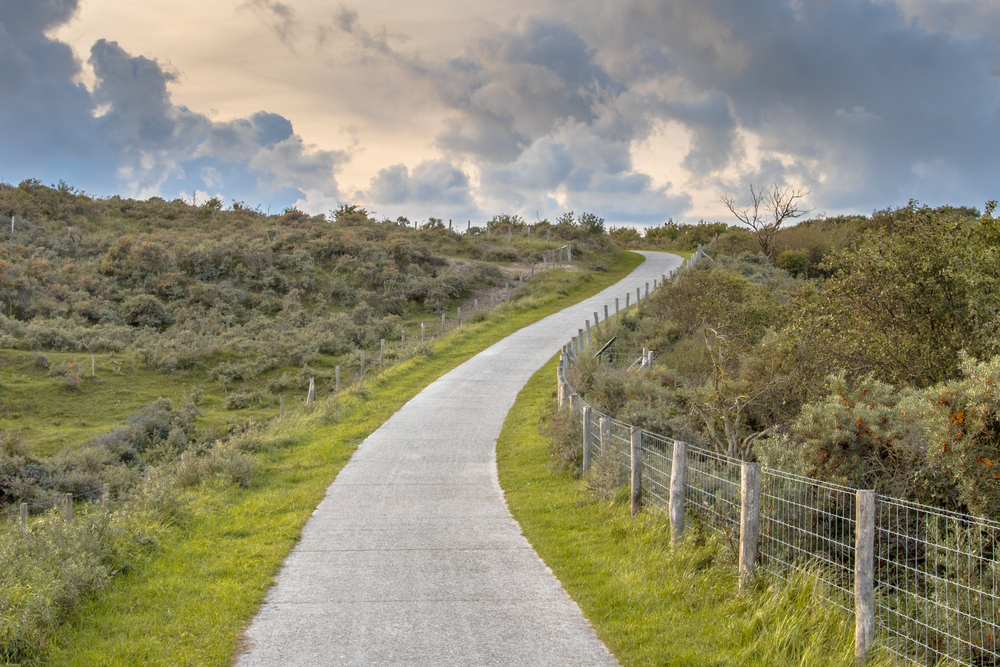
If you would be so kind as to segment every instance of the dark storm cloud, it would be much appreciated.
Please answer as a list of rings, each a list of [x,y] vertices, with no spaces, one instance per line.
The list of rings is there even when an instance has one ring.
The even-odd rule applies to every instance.
[[[0,81],[6,98],[0,108],[0,123],[9,130],[0,144],[0,178],[13,182],[33,176],[50,182],[62,179],[100,195],[125,190],[134,194],[173,194],[204,189],[253,200],[282,193],[281,200],[289,205],[309,190],[328,198],[338,195],[333,172],[348,157],[342,152],[311,150],[293,131],[288,119],[263,111],[246,118],[218,123],[171,101],[168,86],[175,78],[154,60],[125,52],[117,43],[99,39],[92,47],[89,61],[97,79],[92,93],[74,81],[81,67],[68,46],[46,36],[45,32],[73,17],[76,2],[48,0],[28,3],[0,1]]]
[[[685,164],[697,178],[709,176],[741,150],[733,131],[739,126],[759,135],[762,149],[784,155],[782,177],[802,179],[825,206],[867,209],[913,198],[974,204],[987,196],[1000,175],[997,72],[1000,54],[995,40],[968,31],[962,36],[933,31],[903,15],[899,5],[858,0],[804,0],[794,3],[772,0],[636,1],[607,10],[609,3],[597,2],[579,16],[601,15],[604,25],[589,25],[584,17],[576,25],[615,61],[608,69],[630,85],[674,78],[691,100],[717,100],[701,106],[666,96],[665,113],[688,127],[694,133],[694,147]],[[663,69],[630,67],[632,59],[663,63]]]

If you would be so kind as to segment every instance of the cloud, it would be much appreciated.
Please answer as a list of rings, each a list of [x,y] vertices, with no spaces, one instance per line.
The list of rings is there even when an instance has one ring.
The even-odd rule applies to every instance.
[[[382,214],[391,217],[402,215],[418,215],[463,218],[478,218],[483,215],[474,201],[469,177],[462,170],[443,160],[425,160],[411,170],[401,163],[382,169],[371,179],[370,186],[366,191],[355,193],[358,202],[378,209]]]
[[[245,10],[249,9],[256,13],[281,42],[293,50],[301,25],[292,6],[276,0],[249,0],[240,6],[240,9]]]
[[[115,42],[102,39],[93,44],[89,59],[96,81],[92,92],[75,82],[81,67],[68,46],[47,36],[47,32],[69,19],[77,9],[75,1],[44,0],[36,3],[0,3],[0,82],[6,94],[5,104],[0,107],[0,124],[11,129],[0,148],[0,178],[13,181],[32,176],[53,182],[61,179],[99,195],[117,192],[141,196],[211,188],[226,192],[230,197],[260,201],[261,197],[286,206],[312,192],[314,197],[335,198],[339,195],[334,173],[350,157],[343,151],[324,150],[306,145],[283,116],[262,111],[245,118],[219,122],[172,102],[168,87],[176,78],[155,60],[127,53]]]

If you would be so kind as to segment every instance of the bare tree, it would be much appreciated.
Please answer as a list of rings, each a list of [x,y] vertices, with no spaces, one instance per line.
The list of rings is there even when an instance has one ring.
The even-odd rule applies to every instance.
[[[782,188],[775,184],[768,190],[765,186],[757,190],[751,182],[750,187],[752,205],[739,209],[735,204],[735,196],[728,194],[721,194],[720,199],[739,221],[753,230],[764,254],[771,256],[775,234],[785,221],[800,217],[811,211],[799,208],[801,199],[810,193],[806,190],[790,186]]]

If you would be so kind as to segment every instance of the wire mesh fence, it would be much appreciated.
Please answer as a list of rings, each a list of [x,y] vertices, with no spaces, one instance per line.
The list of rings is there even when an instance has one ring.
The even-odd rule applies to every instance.
[[[1000,523],[879,495],[876,501],[874,573],[876,619],[882,645],[903,664],[984,666],[1000,664]],[[786,579],[797,570],[817,577],[827,584],[816,589],[829,602],[853,614],[855,609],[854,586],[856,561],[857,489],[766,468],[760,471],[760,501],[758,561],[761,568]],[[742,460],[688,445],[685,460],[684,507],[734,545],[740,538]],[[643,502],[668,509],[673,455],[677,440],[645,431],[641,436]],[[631,426],[591,408],[590,446],[593,452],[613,456],[618,466],[627,471],[631,466]],[[600,418],[607,418],[611,430],[602,444]],[[575,401],[581,417],[586,403],[581,397]]]
[[[820,589],[828,600],[850,612],[854,610],[853,589],[855,530],[855,490],[845,487],[770,469],[761,469],[761,526],[759,547],[762,567],[779,576],[786,577],[791,571],[801,571],[816,575],[829,585]]]
[[[875,558],[876,606],[879,623],[885,634],[887,649],[897,656],[930,665],[936,665],[948,659],[963,665],[1000,665],[998,590],[998,542],[1000,523],[879,496],[877,503]]]

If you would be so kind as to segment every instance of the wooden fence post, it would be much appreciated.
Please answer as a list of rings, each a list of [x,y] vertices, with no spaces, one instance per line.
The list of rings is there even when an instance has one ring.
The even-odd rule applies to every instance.
[[[625,305],[625,311],[626,315],[628,315],[630,311],[630,292],[626,292]]]
[[[425,342],[425,323],[421,323],[421,343]]]
[[[739,590],[744,592],[750,583],[755,568],[759,537],[760,497],[760,463],[743,462],[741,468],[741,502],[739,564]]]
[[[385,345],[385,339],[381,339],[380,352],[380,366],[384,367]]]
[[[649,300],[648,299],[650,290],[649,289],[649,284],[647,281],[645,284],[645,299]]]
[[[609,308],[607,304],[605,304],[604,307],[604,320],[606,324],[609,317]],[[617,311],[617,305],[616,306],[616,313]],[[617,300],[616,299],[616,304],[617,304]]]
[[[593,313],[594,317],[594,323],[595,333],[599,334],[600,333],[598,312],[596,311]]]
[[[460,305],[457,309],[457,323],[459,327],[461,324],[461,307]]]
[[[615,299],[615,312],[616,318],[619,314],[619,299],[617,296]]]
[[[872,490],[858,490],[856,496],[855,594],[856,634],[855,663],[859,665],[865,664],[868,659],[875,631],[874,578],[874,555],[876,492]]]
[[[22,532],[27,532],[27,519],[28,513],[27,511],[28,507],[27,503],[22,502],[20,505],[20,524]]]
[[[639,307],[641,302],[640,293],[640,289],[638,286],[636,289],[636,302],[637,310]]]
[[[567,392],[567,384],[564,380],[560,380],[558,387],[557,402],[557,406],[560,410],[563,408],[566,402]]]
[[[641,453],[642,431],[639,427],[633,425],[630,430],[631,442],[631,512],[633,516],[638,513],[641,505],[642,496],[641,485],[642,465]]]
[[[363,379],[365,370],[365,352],[362,348],[360,355],[360,374]]]
[[[684,514],[687,443],[679,441],[674,441],[670,485],[669,514],[672,540],[675,544],[681,539],[684,529]]]
[[[338,392],[340,391],[340,366],[336,364],[335,369],[335,391]]]
[[[102,485],[102,505],[105,510],[108,509],[110,500],[110,485],[106,483]]]
[[[572,263],[572,259],[571,242],[567,240],[567,263]]]
[[[72,524],[72,508],[73,510],[72,501],[72,494],[66,493],[63,497],[64,520],[68,524]]]
[[[592,408],[589,406],[584,406],[582,413],[583,449],[583,472],[585,473],[589,471],[591,463],[591,424]]]
[[[572,391],[567,382],[566,388],[566,392],[569,397],[569,405],[571,412],[577,412],[579,403],[579,395]]]
[[[315,387],[314,378],[310,378],[309,387],[308,389],[306,405],[311,405],[315,398]]]
[[[442,312],[442,321],[441,325],[442,333],[444,333],[446,328],[446,313]]]
[[[592,341],[590,319],[585,320],[585,324],[587,340],[587,345],[590,345]]]
[[[610,427],[610,419],[607,417],[601,417],[599,422],[600,434],[601,457],[609,456],[609,447],[611,446]]]

